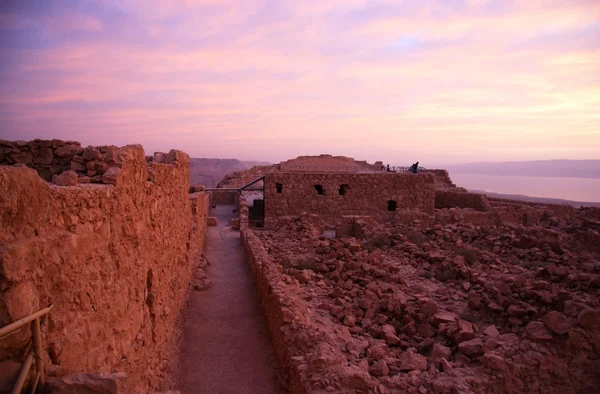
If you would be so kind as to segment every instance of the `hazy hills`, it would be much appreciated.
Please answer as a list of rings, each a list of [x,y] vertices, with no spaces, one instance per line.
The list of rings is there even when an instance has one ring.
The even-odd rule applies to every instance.
[[[214,187],[222,180],[225,175],[230,174],[236,171],[246,170],[256,165],[268,165],[271,163],[259,161],[242,161],[235,159],[196,158],[190,158],[190,185],[204,185],[207,187]]]
[[[583,178],[600,178],[600,160],[544,160],[542,161],[521,161],[494,163],[489,162],[467,163],[465,164],[442,166],[451,173],[490,175],[515,176],[554,177]]]

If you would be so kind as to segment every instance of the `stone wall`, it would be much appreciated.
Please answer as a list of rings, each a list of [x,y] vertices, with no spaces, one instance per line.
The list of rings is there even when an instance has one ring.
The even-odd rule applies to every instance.
[[[55,176],[72,169],[75,180],[70,183],[101,183],[114,184],[114,169],[121,166],[122,159],[119,155],[120,149],[115,146],[90,146],[83,148],[80,143],[75,141],[49,140],[36,139],[32,141],[10,141],[0,140],[0,164],[23,164],[36,170],[43,179],[49,182],[56,181]],[[161,161],[156,157],[154,161]],[[107,176],[103,175],[108,171]]]
[[[482,194],[471,193],[458,190],[436,190],[435,197],[435,209],[454,208],[471,208],[480,211],[485,211],[489,209],[490,205],[486,196]]]
[[[393,220],[397,213],[405,209],[418,209],[429,214],[433,213],[435,196],[434,175],[425,173],[421,174],[399,173],[353,174],[286,173],[276,172],[265,175],[265,227],[273,226],[277,219],[283,216],[295,216],[305,212],[317,214],[329,221],[338,221],[342,215],[368,215],[380,220]],[[322,191],[322,196],[317,190],[318,185]]]
[[[211,203],[218,205],[233,205],[236,203],[237,197],[240,193],[236,190],[229,190],[219,191],[213,190],[209,192],[211,197]]]
[[[208,208],[208,195],[204,192],[189,194],[189,156],[177,150],[155,156],[160,162],[147,160],[140,145],[133,145],[113,150],[120,159],[120,166],[115,175],[115,185],[81,184],[74,186],[59,186],[44,182],[33,169],[17,166],[0,166],[0,292],[4,302],[0,302],[0,326],[51,304],[55,307],[42,323],[43,341],[48,371],[58,374],[81,372],[127,372],[126,388],[128,392],[172,388],[171,371],[179,332],[178,325],[179,314],[186,300],[195,259],[203,244]],[[28,327],[0,341],[0,360],[22,355],[30,335]]]

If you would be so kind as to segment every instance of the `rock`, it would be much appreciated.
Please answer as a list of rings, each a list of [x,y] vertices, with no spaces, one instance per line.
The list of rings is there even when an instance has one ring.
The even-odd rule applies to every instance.
[[[57,148],[56,149],[54,153],[58,156],[61,157],[75,156],[73,155],[77,154],[81,149],[81,147],[77,145],[73,144],[66,144]]]
[[[97,160],[101,160],[103,156],[102,155],[99,151],[91,147],[87,147],[89,148],[85,148],[83,152],[82,157],[85,161]]]
[[[525,328],[525,333],[527,337],[536,342],[547,342],[552,341],[552,336],[547,330],[544,323],[537,321],[533,321],[528,324]]]
[[[361,369],[359,366],[341,366],[338,372],[338,375],[342,384],[348,387],[352,387],[357,390],[362,390],[364,391],[368,389],[370,385],[372,379],[366,370]]]
[[[65,171],[56,177],[54,183],[60,186],[73,186],[77,185],[78,181],[78,177],[77,173],[71,170],[67,170],[69,171]]]
[[[210,226],[217,226],[217,221],[216,217],[208,217],[207,220],[207,225]]]
[[[75,161],[71,161],[71,170],[81,172],[87,172],[87,166],[81,163]]]
[[[35,153],[33,159],[34,164],[45,165],[49,165],[52,163],[54,156],[53,152],[51,148],[42,148],[34,152]]]
[[[425,338],[429,338],[435,336],[437,332],[437,330],[432,326],[430,324],[422,323],[417,326],[417,332],[422,336]]]
[[[479,360],[483,365],[493,370],[498,371],[503,371],[507,370],[507,368],[504,360],[499,354],[492,352],[488,352],[482,356]]]
[[[408,350],[400,355],[398,359],[398,364],[397,366],[400,371],[409,371],[418,370],[423,371],[427,370],[427,359],[423,356],[413,352],[412,350]]]
[[[482,300],[480,296],[481,295],[476,294],[469,297],[467,303],[469,308],[473,310],[478,310],[481,308],[482,304]]]
[[[19,151],[11,154],[10,156],[12,159],[14,163],[31,164],[33,160],[33,156],[31,152],[29,151]]]
[[[390,350],[388,346],[382,343],[378,343],[367,350],[367,356],[371,358],[376,361],[380,360],[390,355]]]
[[[484,334],[487,336],[494,338],[500,335],[500,334],[495,325],[490,325],[484,330]]]
[[[440,344],[439,343],[435,343],[432,348],[432,349],[430,353],[430,357],[434,358],[435,359],[441,358],[448,359],[450,358],[452,354],[452,350],[448,347]]]
[[[399,339],[396,335],[396,331],[394,327],[388,324],[386,324],[382,326],[381,331],[381,335],[382,339],[384,339],[388,345],[395,345],[399,343]]]
[[[373,375],[374,376],[379,377],[388,376],[390,371],[389,372],[389,368],[386,363],[383,359],[381,359],[377,361],[369,368],[369,373]]]
[[[63,377],[59,379],[55,378],[49,379],[48,383],[50,392],[57,394],[90,394],[94,393],[111,394],[115,394],[122,393],[124,389],[124,381],[128,375],[123,372],[110,374],[104,373],[91,374],[93,373],[84,373],[69,375]]]
[[[346,315],[344,318],[343,323],[345,326],[352,327],[356,324],[356,318],[352,315]]]
[[[481,356],[484,352],[484,348],[482,340],[478,338],[463,342],[458,345],[458,351],[463,354],[470,357],[476,357]]]
[[[590,309],[585,309],[580,312],[578,319],[578,323],[583,327],[587,329],[595,329],[600,328],[600,310]]]
[[[552,332],[556,334],[562,335],[567,333],[570,328],[570,325],[567,319],[562,313],[555,311],[549,311],[542,319],[542,320],[548,329]]]
[[[433,315],[432,319],[434,323],[438,325],[444,323],[450,323],[455,322],[458,317],[459,316],[455,314],[450,312],[438,312]]]
[[[102,175],[95,175],[97,176],[92,176],[91,178],[91,182],[94,183],[100,183],[102,180]]]
[[[9,360],[0,361],[0,393],[7,393],[12,392],[15,383],[19,375],[22,365],[21,363],[15,361]]]
[[[82,176],[78,177],[78,183],[83,184],[91,183],[91,179],[89,177],[85,176]]]
[[[106,170],[102,176],[102,182],[105,184],[109,184],[116,185],[117,183],[118,176],[120,168],[116,167],[111,167]]]
[[[430,316],[434,314],[438,311],[438,307],[436,303],[432,300],[428,298],[424,298],[419,300],[421,310],[426,316]]]
[[[558,266],[555,271],[556,275],[563,277],[568,275],[569,271],[569,267],[567,266]]]

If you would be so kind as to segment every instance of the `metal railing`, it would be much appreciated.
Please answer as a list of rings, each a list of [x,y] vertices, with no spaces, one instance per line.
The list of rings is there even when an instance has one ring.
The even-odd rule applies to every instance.
[[[43,387],[45,383],[44,368],[42,356],[41,331],[40,324],[40,318],[49,313],[53,306],[53,304],[48,307],[40,310],[28,316],[22,318],[1,328],[0,329],[0,340],[17,331],[28,323],[32,324],[33,350],[28,349],[26,353],[28,353],[26,357],[14,387],[11,394],[19,394],[22,390],[35,357],[36,365],[36,373],[32,388],[31,393],[35,393],[39,383]]]

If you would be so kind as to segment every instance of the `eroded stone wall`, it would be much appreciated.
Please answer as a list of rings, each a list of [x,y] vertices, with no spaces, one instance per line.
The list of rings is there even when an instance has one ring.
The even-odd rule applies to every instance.
[[[135,145],[117,149],[121,164],[115,176],[115,185],[81,184],[74,186],[59,186],[47,183],[32,169],[15,166],[0,166],[0,290],[4,302],[0,303],[0,326],[51,304],[55,307],[42,323],[44,355],[48,371],[60,374],[79,372],[127,372],[126,388],[129,392],[172,388],[171,369],[178,336],[178,317],[186,299],[195,259],[203,244],[208,208],[208,195],[204,192],[189,194],[189,156],[177,150],[155,157],[162,162],[146,161],[142,146]],[[28,327],[0,342],[0,359],[21,355],[30,335]]]
[[[486,196],[482,194],[470,193],[457,190],[437,190],[435,196],[435,208],[439,209],[448,208],[471,208],[480,211],[485,211],[489,209],[490,205]]]
[[[340,174],[294,173],[275,172],[265,175],[265,226],[273,226],[279,217],[298,215],[305,212],[318,214],[328,221],[337,221],[344,215],[370,215],[379,220],[393,220],[397,214],[405,209],[418,209],[423,212],[432,214],[434,209],[435,191],[433,174],[388,173],[370,174]],[[317,189],[321,189],[321,195]]]

